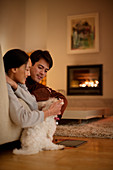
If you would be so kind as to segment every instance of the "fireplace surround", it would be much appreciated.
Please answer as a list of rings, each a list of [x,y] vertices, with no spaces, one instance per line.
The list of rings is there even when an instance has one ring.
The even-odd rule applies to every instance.
[[[103,95],[103,66],[102,64],[98,64],[96,65],[75,65],[67,66],[67,95]]]

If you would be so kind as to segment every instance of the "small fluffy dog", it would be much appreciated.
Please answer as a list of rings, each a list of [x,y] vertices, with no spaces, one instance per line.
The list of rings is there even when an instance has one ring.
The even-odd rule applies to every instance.
[[[49,117],[48,117],[41,123],[33,127],[27,128],[24,129],[22,133],[21,140],[20,138],[21,144],[21,148],[19,149],[14,149],[13,152],[15,154],[28,155],[35,154],[41,151],[46,150],[57,150],[62,149],[65,147],[62,145],[55,144],[51,141],[53,140],[53,136],[56,130],[56,124],[55,117],[57,116],[51,116]],[[38,104],[39,110],[43,110],[43,111],[49,108],[49,107],[52,103],[57,101],[57,99],[55,98],[50,98],[49,100],[42,102],[38,102]],[[60,103],[63,104],[63,103],[64,102]]]

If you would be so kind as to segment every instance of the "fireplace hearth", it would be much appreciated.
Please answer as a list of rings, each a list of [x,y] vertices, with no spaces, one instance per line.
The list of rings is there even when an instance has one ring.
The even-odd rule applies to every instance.
[[[103,81],[102,77],[103,71],[103,65],[101,64],[97,65],[79,65],[67,66],[67,95],[102,95],[103,93]]]

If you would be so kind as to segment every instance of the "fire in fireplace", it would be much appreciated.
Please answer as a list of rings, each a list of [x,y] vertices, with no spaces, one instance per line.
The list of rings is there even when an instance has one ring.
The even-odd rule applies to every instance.
[[[67,95],[102,95],[103,87],[102,89],[103,82],[102,80],[103,66],[104,65],[101,64],[97,65],[82,65],[74,66],[76,65],[71,66],[67,66]]]

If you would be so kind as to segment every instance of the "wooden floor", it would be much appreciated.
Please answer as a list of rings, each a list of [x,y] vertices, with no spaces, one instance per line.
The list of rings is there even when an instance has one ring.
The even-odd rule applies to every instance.
[[[64,150],[52,151],[44,151],[34,155],[28,156],[13,155],[12,152],[12,148],[8,147],[5,149],[1,149],[0,152],[0,170],[44,170],[48,169],[49,170],[101,170],[99,169],[106,170],[113,170],[113,139],[105,139],[85,138],[70,138],[72,139],[81,140],[85,140],[88,142],[83,144],[76,148],[65,148]],[[55,139],[59,139],[61,137],[55,137]]]

